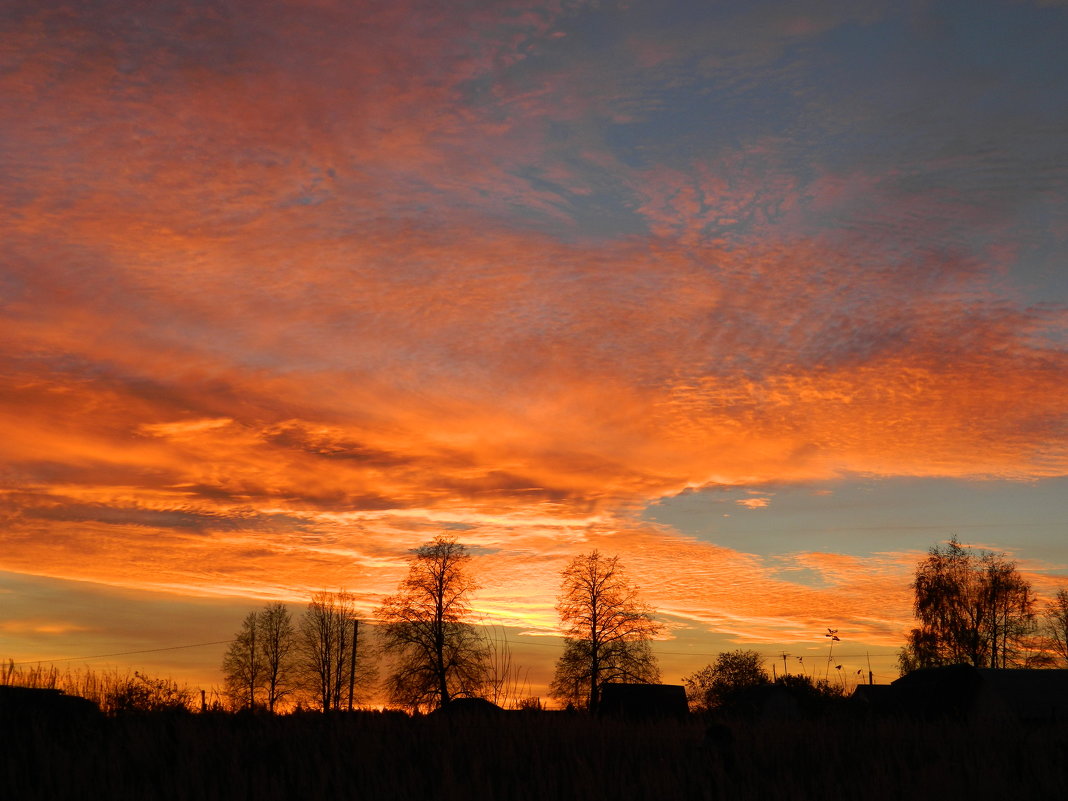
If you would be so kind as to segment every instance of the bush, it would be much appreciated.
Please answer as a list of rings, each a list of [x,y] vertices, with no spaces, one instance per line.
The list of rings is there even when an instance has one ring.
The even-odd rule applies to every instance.
[[[108,691],[105,697],[104,710],[112,714],[162,712],[189,712],[192,707],[193,695],[191,690],[165,678],[150,677],[135,671],[132,677],[118,683]]]
[[[762,664],[763,659],[757,651],[739,650],[720,653],[713,663],[683,679],[688,700],[693,711],[704,711],[720,707],[728,706],[751,688],[769,684],[770,679]]]

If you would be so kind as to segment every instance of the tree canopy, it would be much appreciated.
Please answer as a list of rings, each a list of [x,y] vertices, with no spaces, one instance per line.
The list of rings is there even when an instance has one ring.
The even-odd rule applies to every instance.
[[[915,593],[914,612],[921,625],[910,632],[900,658],[903,673],[916,668],[962,663],[980,667],[1004,668],[1021,664],[1027,655],[1027,640],[1034,627],[1034,601],[1030,583],[1016,570],[1016,564],[1001,554],[973,550],[961,545],[954,536],[945,546],[932,546],[926,559],[918,564],[912,587]]]
[[[376,614],[383,622],[383,649],[394,658],[387,685],[392,700],[408,708],[445,706],[453,697],[477,695],[486,677],[488,653],[485,640],[477,628],[467,621],[470,611],[469,597],[479,587],[466,570],[471,557],[465,546],[451,538],[440,536],[412,552],[407,575],[399,585],[397,593],[385,599]]]
[[[365,654],[367,650],[358,640],[358,625],[354,597],[350,592],[318,592],[314,594],[300,621],[302,671],[306,690],[316,704],[326,711],[351,707],[359,698],[358,692],[373,681],[374,674],[366,669]]]
[[[259,612],[251,611],[244,619],[240,630],[235,636],[225,653],[222,666],[225,690],[231,704],[237,709],[251,709],[256,707],[261,697],[263,673],[261,649],[258,638],[262,626]]]
[[[659,670],[649,642],[663,628],[653,617],[651,608],[640,600],[638,589],[630,583],[617,557],[606,557],[595,551],[576,556],[563,571],[557,607],[565,637],[565,651],[557,663],[550,691],[555,698],[596,711],[602,684],[612,682],[655,682],[659,680]]]
[[[1068,590],[1060,589],[1052,599],[1048,601],[1044,611],[1043,618],[1044,628],[1050,649],[1057,663],[1068,668]]]
[[[727,705],[742,691],[751,687],[770,683],[770,678],[763,666],[763,659],[757,651],[739,649],[729,652],[720,653],[713,663],[683,679],[689,701],[694,710],[705,710]]]

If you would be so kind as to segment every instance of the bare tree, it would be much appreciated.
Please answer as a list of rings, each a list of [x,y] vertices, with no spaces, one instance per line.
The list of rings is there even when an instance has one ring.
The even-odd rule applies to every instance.
[[[914,611],[921,625],[910,633],[900,658],[902,668],[925,667],[966,662],[978,667],[1004,668],[1017,664],[1025,658],[1029,635],[1034,629],[1034,600],[1029,583],[1018,573],[1015,563],[1007,560],[1004,555],[972,550],[961,545],[954,536],[945,547],[932,546],[927,558],[918,564],[913,588],[915,592]]]
[[[565,636],[565,652],[557,663],[551,690],[554,697],[579,705],[584,694],[585,707],[596,712],[602,684],[612,682],[659,682],[659,670],[649,642],[663,627],[652,618],[652,609],[640,600],[638,589],[629,582],[617,557],[604,557],[596,551],[575,557],[564,570],[557,606]]]
[[[265,703],[269,711],[274,712],[278,703],[288,696],[293,690],[295,649],[295,631],[289,611],[283,603],[268,604],[260,613],[257,624],[259,634],[257,635]]]
[[[393,664],[387,684],[392,701],[411,708],[445,706],[453,697],[479,694],[487,671],[487,646],[477,628],[466,620],[470,614],[469,597],[478,587],[466,571],[470,556],[465,546],[450,538],[440,536],[413,551],[407,576],[400,583],[397,593],[385,599],[376,614],[384,623],[382,638],[384,650],[393,656]]]
[[[243,709],[264,706],[273,712],[278,702],[291,692],[293,681],[295,634],[288,611],[283,604],[269,604],[258,612],[250,612],[242,622],[242,628],[228,647],[223,662],[225,692],[233,707]]]
[[[1043,616],[1043,629],[1058,660],[1068,667],[1068,589],[1060,589],[1052,600],[1047,603]]]
[[[338,710],[351,705],[357,679],[361,689],[368,687],[375,677],[367,664],[366,635],[357,642],[358,627],[353,595],[341,592],[317,592],[313,596],[300,622],[300,652],[305,685],[315,704],[325,711]]]
[[[487,626],[487,670],[485,684],[487,698],[497,705],[506,708],[514,707],[529,696],[529,685],[526,679],[528,672],[514,661],[510,643],[504,627]]]
[[[225,654],[222,667],[224,676],[225,691],[232,704],[239,709],[251,709],[256,707],[263,673],[260,650],[257,640],[259,629],[259,614],[253,611],[249,613],[242,622],[242,628],[235,636]]]

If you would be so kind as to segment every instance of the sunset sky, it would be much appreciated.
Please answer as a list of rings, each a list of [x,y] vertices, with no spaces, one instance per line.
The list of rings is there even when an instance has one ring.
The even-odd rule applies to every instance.
[[[272,599],[301,606],[316,589],[351,589],[367,614],[404,574],[408,550],[446,531],[473,550],[479,617],[502,626],[540,689],[560,649],[554,605],[562,566],[580,551],[617,553],[669,629],[656,648],[670,682],[735,646],[788,655],[792,670],[826,656],[825,628],[839,629],[844,665],[888,681],[912,613],[908,580],[928,547],[949,537],[1010,554],[1045,597],[1068,580],[1068,3],[1051,0],[928,2],[407,0],[5,0],[0,18],[0,658],[25,661],[142,651],[227,639],[246,612]],[[148,668],[206,686],[219,683],[220,645],[62,664]]]

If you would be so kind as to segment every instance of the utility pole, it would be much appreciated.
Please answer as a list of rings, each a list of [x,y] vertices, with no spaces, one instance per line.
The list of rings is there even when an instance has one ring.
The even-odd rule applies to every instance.
[[[350,670],[348,694],[348,711],[352,712],[353,708],[355,675],[358,638],[358,629],[359,623],[358,619],[353,619],[353,624],[352,645],[350,657]]]

